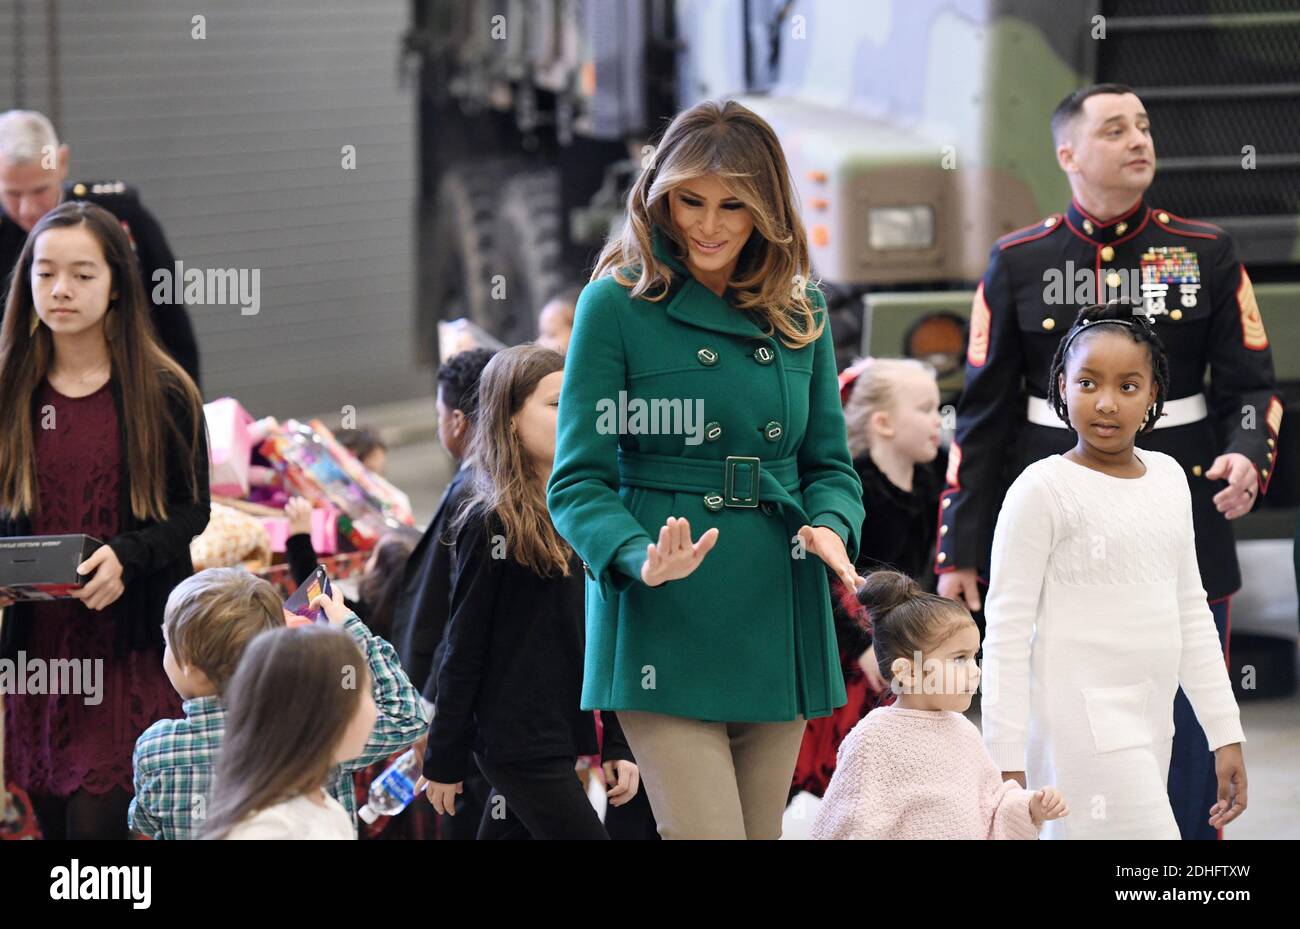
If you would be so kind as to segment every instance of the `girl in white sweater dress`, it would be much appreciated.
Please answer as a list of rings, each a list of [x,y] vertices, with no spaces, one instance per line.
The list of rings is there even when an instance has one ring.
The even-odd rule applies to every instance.
[[[1120,303],[1084,308],[1057,350],[1049,402],[1078,435],[1076,448],[1029,465],[1009,489],[995,529],[984,654],[983,737],[991,755],[1006,775],[1028,785],[1054,783],[1075,813],[1044,828],[1043,838],[1180,838],[1167,793],[1175,692],[1181,683],[1216,755],[1220,800],[1206,813],[1216,829],[1236,818],[1247,806],[1241,723],[1195,557],[1190,490],[1179,463],[1165,454],[1133,447],[1137,432],[1154,428],[1164,401],[1168,365],[1151,322]]]
[[[975,656],[980,644],[978,628],[963,605],[923,591],[912,579],[898,572],[883,570],[871,574],[857,592],[858,601],[867,608],[879,669],[898,698],[896,704],[875,708],[851,730],[838,749],[836,768],[809,833],[812,839],[1035,839],[1043,822],[1068,814],[1060,793],[1051,788],[1033,791],[1003,777],[983,746],[978,729],[963,716],[981,679]]]

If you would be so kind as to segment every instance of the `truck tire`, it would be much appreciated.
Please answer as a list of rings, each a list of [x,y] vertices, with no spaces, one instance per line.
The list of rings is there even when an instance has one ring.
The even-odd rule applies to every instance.
[[[519,163],[514,159],[499,158],[474,164],[460,163],[452,165],[443,173],[435,196],[431,252],[425,256],[431,315],[434,322],[465,317],[497,337],[491,297],[493,275],[504,273],[496,236],[496,215],[502,187],[512,172],[519,170]]]
[[[563,220],[558,169],[544,168],[518,174],[506,181],[501,191],[496,218],[496,234],[505,288],[504,299],[491,301],[496,335],[509,345],[533,339],[537,336],[537,315],[542,306],[559,291],[580,281],[570,280],[562,264]]]

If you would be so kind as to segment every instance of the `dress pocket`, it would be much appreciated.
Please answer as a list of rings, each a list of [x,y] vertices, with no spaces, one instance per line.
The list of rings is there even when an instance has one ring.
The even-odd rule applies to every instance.
[[[1147,721],[1147,709],[1152,689],[1151,681],[1143,681],[1132,685],[1104,688],[1083,688],[1082,692],[1096,752],[1105,753],[1151,745],[1151,731]]]

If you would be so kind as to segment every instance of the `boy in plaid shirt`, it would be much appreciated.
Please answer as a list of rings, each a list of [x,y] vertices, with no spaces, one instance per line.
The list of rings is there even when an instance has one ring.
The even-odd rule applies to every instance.
[[[178,585],[170,595],[164,616],[164,668],[183,702],[184,719],[161,719],[138,738],[133,757],[135,793],[127,814],[133,831],[155,839],[189,839],[198,837],[211,793],[214,765],[224,736],[226,710],[222,695],[248,643],[262,631],[286,626],[282,603],[271,584],[239,568],[213,568],[197,574]],[[355,638],[368,662],[378,716],[364,753],[332,771],[327,791],[344,806],[356,827],[356,805],[351,774],[408,746],[425,733],[428,723],[419,695],[402,669],[392,645],[370,632],[359,617],[337,601],[327,611],[332,624],[340,625]]]

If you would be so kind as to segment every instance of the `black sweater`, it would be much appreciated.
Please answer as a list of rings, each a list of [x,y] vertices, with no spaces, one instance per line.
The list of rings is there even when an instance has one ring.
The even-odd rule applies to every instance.
[[[114,378],[111,388],[118,415],[122,460],[119,518],[121,531],[108,542],[123,566],[124,594],[109,608],[115,625],[115,647],[118,652],[164,647],[161,626],[166,602],[174,586],[194,573],[188,545],[206,527],[210,514],[206,424],[200,420],[197,448],[167,439],[166,460],[166,501],[168,518],[160,522],[135,520],[130,505],[130,467],[127,452],[123,406],[119,383]],[[0,657],[12,658],[25,646],[30,625],[36,618],[35,604],[17,603],[7,610],[0,645]],[[194,421],[178,388],[172,387],[164,392],[180,436],[190,436]],[[30,535],[30,519],[0,512],[0,537]],[[189,493],[184,470],[192,463],[196,473],[197,498]]]
[[[580,560],[572,555],[569,576],[540,577],[508,556],[493,558],[493,535],[504,536],[504,528],[494,513],[490,521],[476,512],[455,536],[450,612],[423,772],[429,780],[452,784],[464,779],[471,748],[498,762],[597,754],[594,713],[580,709],[585,635],[585,580]],[[633,759],[613,712],[601,712],[604,728],[604,761]]]
[[[928,590],[934,590],[935,578],[932,569],[936,539],[940,490],[940,477],[935,464],[914,466],[912,491],[905,491],[893,484],[878,468],[869,454],[865,453],[852,462],[861,480],[866,517],[861,532],[857,569],[862,575],[883,568],[892,568],[910,576]]]

